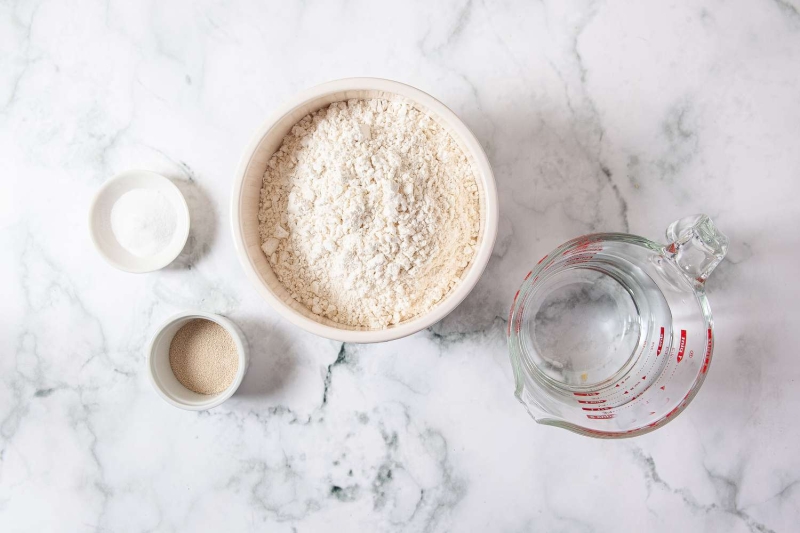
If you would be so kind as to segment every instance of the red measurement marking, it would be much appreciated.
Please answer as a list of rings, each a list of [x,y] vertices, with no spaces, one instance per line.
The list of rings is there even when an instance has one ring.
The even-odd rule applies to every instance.
[[[646,378],[646,376],[644,376],[643,375],[642,380],[645,380]]]
[[[579,405],[580,404],[601,404],[606,402],[606,400],[604,399],[599,399],[597,400],[578,400]]]
[[[605,407],[594,407],[596,408],[588,407],[583,407],[582,410],[587,411],[607,411],[612,409],[615,408],[611,406],[607,406]]]
[[[590,253],[593,255],[603,250],[603,246],[595,243],[586,243],[569,250],[565,250],[562,254],[562,256],[570,256],[583,253]]]
[[[585,250],[588,245],[589,244],[581,244],[571,249],[564,250],[561,255],[564,256],[569,256],[575,254],[580,253]]]
[[[660,335],[659,342],[657,350],[657,356],[659,356],[662,350],[665,335],[665,331],[664,327],[660,327]]]
[[[512,306],[515,303],[520,293],[520,290],[518,290],[515,294],[515,295],[513,299]]]
[[[588,414],[586,415],[588,419],[611,419],[615,416],[613,414],[609,414],[595,415]]]
[[[665,386],[661,386],[660,388],[662,391],[665,390]]]
[[[532,270],[528,272],[523,281],[525,281],[531,276],[532,272]]]
[[[713,345],[712,338],[712,332],[711,328],[708,328],[707,333],[707,344],[704,362],[700,373],[706,373],[710,362],[710,358],[712,350]]]
[[[587,396],[597,396],[600,394],[597,392],[590,392],[584,393],[574,392],[573,395],[576,396],[584,397]]]
[[[591,254],[591,255],[575,257],[571,257],[565,260],[563,263],[564,266],[580,264],[586,263],[591,261],[595,254]]]
[[[563,265],[567,266],[572,265],[578,265],[588,263],[590,262],[593,256],[581,256],[583,257],[571,258],[563,262]]]
[[[616,388],[619,388],[621,386],[618,384],[616,384]]]
[[[625,390],[624,394],[628,394],[630,392],[626,391]]]
[[[686,330],[681,330],[680,338],[680,342],[677,357],[677,362],[680,363],[683,358],[686,346],[686,340],[687,334]]]
[[[538,265],[542,263],[548,256],[549,255],[546,255],[542,257],[537,264]]]

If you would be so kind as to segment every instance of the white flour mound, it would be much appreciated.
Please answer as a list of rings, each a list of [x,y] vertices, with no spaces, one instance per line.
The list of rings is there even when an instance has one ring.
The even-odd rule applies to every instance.
[[[474,255],[479,229],[479,194],[469,161],[452,137],[432,119],[406,102],[370,99],[334,103],[308,116],[294,126],[268,164],[260,196],[259,225],[262,248],[279,280],[294,298],[316,314],[350,326],[383,328],[427,312],[456,285]]]

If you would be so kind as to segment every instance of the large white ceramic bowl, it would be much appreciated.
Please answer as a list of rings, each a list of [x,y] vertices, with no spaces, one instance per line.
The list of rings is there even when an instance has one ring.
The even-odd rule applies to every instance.
[[[326,83],[302,92],[283,105],[260,127],[243,153],[234,180],[231,207],[231,218],[234,244],[239,258],[247,275],[267,302],[289,321],[312,333],[335,340],[360,343],[381,342],[401,338],[431,326],[443,318],[459,305],[477,283],[490,257],[495,240],[498,222],[498,205],[495,181],[487,158],[478,141],[471,132],[451,110],[430,95],[405,84],[377,78],[349,78]],[[451,134],[471,162],[480,192],[480,230],[476,252],[472,262],[462,275],[462,281],[427,313],[383,329],[356,328],[337,323],[315,314],[291,298],[272,270],[261,246],[258,225],[259,196],[263,177],[268,161],[281,145],[284,137],[296,123],[306,115],[337,101],[368,98],[398,99],[410,102],[419,110],[429,115]]]

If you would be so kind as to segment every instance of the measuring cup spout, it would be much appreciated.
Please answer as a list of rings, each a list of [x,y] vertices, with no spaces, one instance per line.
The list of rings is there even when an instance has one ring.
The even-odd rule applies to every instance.
[[[531,417],[538,423],[548,425],[556,425],[563,420],[545,408],[531,391],[518,383],[515,395],[519,401],[523,404]]]
[[[718,230],[710,218],[706,215],[701,214],[684,217],[670,224],[666,231],[666,237],[670,243],[664,249],[665,255],[673,261],[688,278],[697,283],[703,284],[713,270],[722,260],[727,253],[728,243],[727,237]]]

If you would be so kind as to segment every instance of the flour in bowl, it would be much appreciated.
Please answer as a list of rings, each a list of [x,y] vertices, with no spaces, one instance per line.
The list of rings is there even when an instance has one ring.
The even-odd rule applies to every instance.
[[[405,102],[373,99],[336,102],[298,121],[267,165],[260,197],[259,224],[262,247],[277,277],[294,299],[316,314],[349,326],[379,329],[418,316],[433,308],[460,280],[460,276],[473,258],[478,239],[480,215],[478,186],[468,159],[452,137],[434,120]]]

